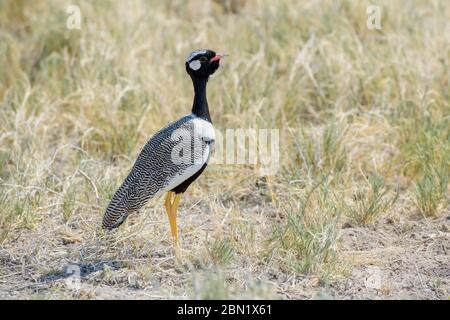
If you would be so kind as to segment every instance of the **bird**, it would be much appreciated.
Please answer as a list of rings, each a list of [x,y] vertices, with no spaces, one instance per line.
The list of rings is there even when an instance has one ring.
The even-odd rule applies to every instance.
[[[178,206],[184,193],[188,188],[205,170],[212,152],[215,140],[215,134],[211,119],[206,93],[206,89],[209,78],[219,68],[220,60],[225,56],[209,49],[196,49],[188,55],[185,62],[185,68],[193,83],[194,95],[191,113],[168,125],[160,130],[144,145],[128,175],[112,197],[105,211],[102,222],[102,228],[109,231],[120,226],[130,214],[139,211],[149,200],[166,193],[164,205],[168,216],[172,238],[176,248],[179,244],[177,220]]]

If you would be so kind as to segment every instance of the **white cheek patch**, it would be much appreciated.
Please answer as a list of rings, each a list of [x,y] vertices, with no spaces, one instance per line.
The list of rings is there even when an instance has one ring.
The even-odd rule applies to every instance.
[[[201,64],[199,60],[194,60],[190,62],[189,65],[190,68],[195,71],[199,69],[201,66]]]

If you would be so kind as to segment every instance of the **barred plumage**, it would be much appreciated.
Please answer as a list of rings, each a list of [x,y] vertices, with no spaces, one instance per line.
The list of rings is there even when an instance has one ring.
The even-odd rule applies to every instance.
[[[209,157],[211,143],[214,142],[214,132],[210,123],[194,115],[190,114],[162,129],[149,140],[140,153],[132,169],[123,183],[114,195],[106,210],[103,220],[103,228],[111,229],[120,225],[130,213],[137,211],[151,199],[166,191],[171,190],[200,170],[207,161]],[[173,152],[179,150],[191,150],[190,160],[179,163],[174,163]]]

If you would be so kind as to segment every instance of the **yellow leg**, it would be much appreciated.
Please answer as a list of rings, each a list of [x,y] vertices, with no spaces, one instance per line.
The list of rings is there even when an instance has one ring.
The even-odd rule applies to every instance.
[[[173,236],[175,246],[178,246],[178,242],[177,217],[177,212],[180,199],[181,201],[182,194],[175,194],[174,192],[170,191],[167,194],[165,202],[165,206],[169,220],[171,230],[172,238]]]

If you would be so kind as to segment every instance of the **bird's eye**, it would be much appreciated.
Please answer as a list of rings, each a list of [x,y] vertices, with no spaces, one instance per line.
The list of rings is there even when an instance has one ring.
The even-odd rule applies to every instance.
[[[207,61],[207,58],[204,56],[203,56],[199,58],[199,61],[203,62]]]

